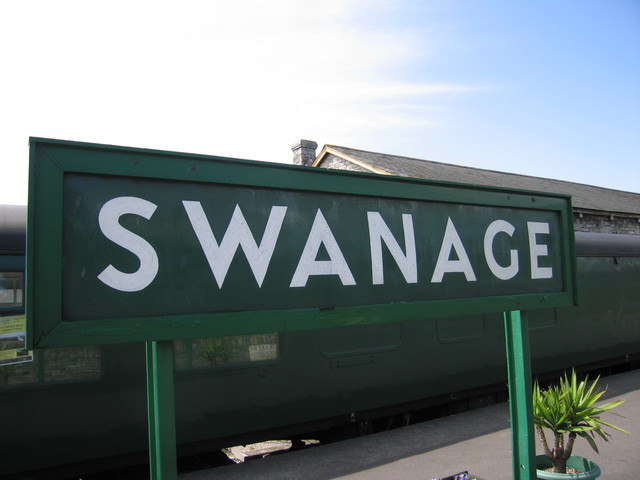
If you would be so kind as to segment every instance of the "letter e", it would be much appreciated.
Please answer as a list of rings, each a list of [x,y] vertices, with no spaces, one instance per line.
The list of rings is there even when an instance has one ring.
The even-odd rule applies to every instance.
[[[538,257],[544,256],[548,256],[548,246],[536,243],[536,235],[541,234],[550,234],[549,223],[533,222],[527,222],[529,240],[530,250],[531,272],[531,279],[545,279],[553,277],[553,272],[551,267],[539,267],[538,262]]]

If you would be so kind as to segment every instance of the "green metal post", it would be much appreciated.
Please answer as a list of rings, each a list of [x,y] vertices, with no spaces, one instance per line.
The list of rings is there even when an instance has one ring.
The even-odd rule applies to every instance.
[[[175,480],[177,476],[176,451],[175,416],[173,372],[173,347],[171,341],[151,341],[146,343],[148,420],[150,459],[150,479],[155,480]]]
[[[520,480],[536,480],[535,455],[535,444],[532,408],[532,383],[528,328],[528,318],[526,312],[512,311],[504,313],[504,319],[507,361],[510,414],[512,435],[512,446],[513,478]]]

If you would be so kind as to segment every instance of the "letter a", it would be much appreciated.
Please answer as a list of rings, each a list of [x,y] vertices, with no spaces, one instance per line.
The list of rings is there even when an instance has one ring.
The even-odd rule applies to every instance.
[[[449,216],[442,244],[431,283],[441,283],[445,273],[456,273],[454,272],[464,273],[467,281],[476,281],[476,277],[473,270],[469,259],[460,238],[450,217]],[[450,260],[451,249],[455,250],[458,260]]]
[[[338,275],[343,285],[356,285],[355,280],[337,243],[320,209],[318,210],[302,254],[295,272],[291,281],[290,287],[305,287],[309,276],[314,275]],[[320,261],[316,260],[319,249],[323,243],[331,259],[327,261]]]

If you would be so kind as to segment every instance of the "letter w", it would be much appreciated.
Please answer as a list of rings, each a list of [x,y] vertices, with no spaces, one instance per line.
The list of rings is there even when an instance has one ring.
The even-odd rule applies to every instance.
[[[258,246],[250,230],[239,206],[236,204],[230,223],[219,245],[199,201],[182,201],[195,233],[199,241],[219,288],[221,289],[231,263],[239,246],[242,248],[259,287],[261,287],[274,251],[287,208],[283,206],[273,206],[260,245]]]

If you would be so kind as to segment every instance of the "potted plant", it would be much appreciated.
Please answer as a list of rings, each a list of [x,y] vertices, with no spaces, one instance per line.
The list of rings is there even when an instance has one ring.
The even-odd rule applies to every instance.
[[[596,389],[599,376],[589,386],[588,377],[579,382],[573,369],[570,378],[565,371],[558,384],[543,390],[536,380],[533,387],[533,416],[535,428],[545,454],[538,457],[538,478],[563,478],[557,474],[567,474],[568,464],[572,473],[590,471],[579,477],[573,475],[564,478],[595,478],[600,474],[599,468],[590,460],[572,456],[572,451],[577,437],[585,438],[596,453],[599,451],[595,442],[596,435],[608,442],[609,435],[602,427],[609,427],[625,433],[630,433],[602,420],[599,415],[620,405],[624,401],[615,401],[599,406],[594,405],[607,389]],[[553,432],[553,443],[550,447],[545,434],[545,428]],[[548,475],[542,470],[547,468]]]

